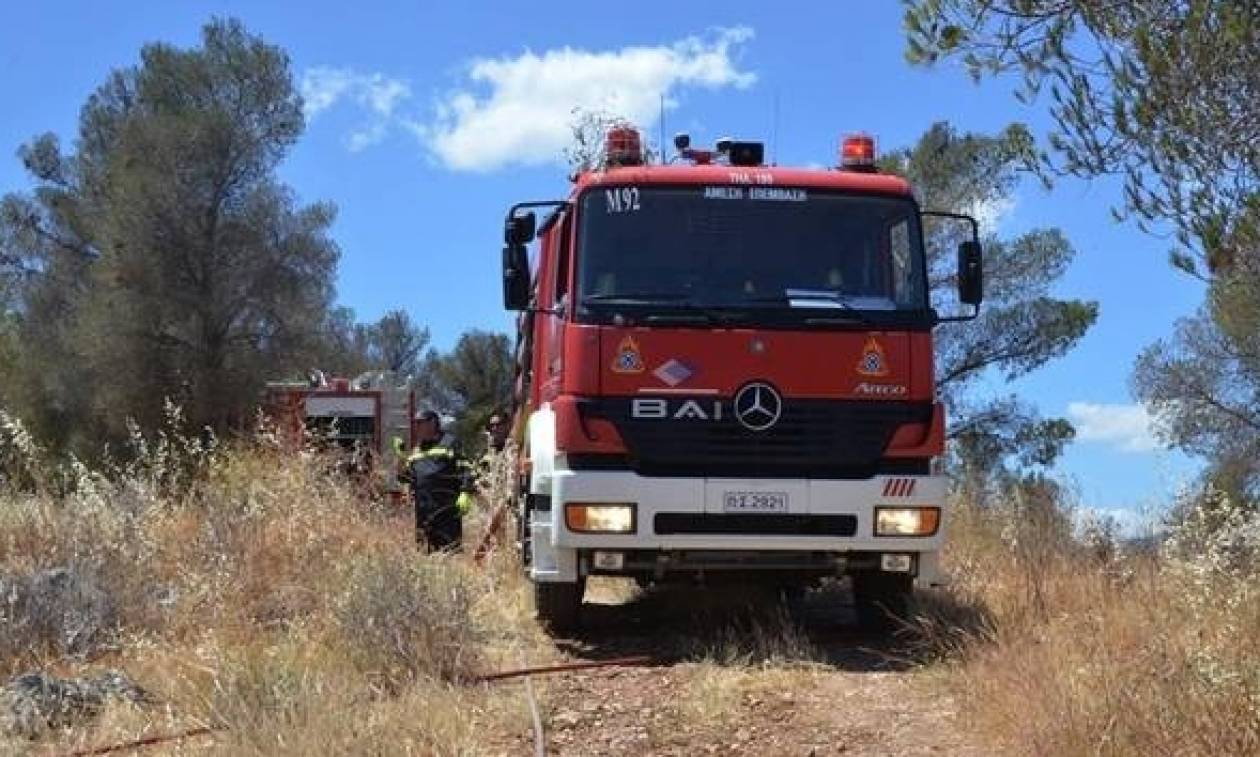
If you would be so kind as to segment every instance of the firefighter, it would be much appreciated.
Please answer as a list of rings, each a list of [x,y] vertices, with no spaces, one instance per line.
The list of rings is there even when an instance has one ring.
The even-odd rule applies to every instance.
[[[487,421],[483,429],[485,445],[481,455],[473,465],[475,484],[482,488],[489,487],[502,471],[503,455],[510,430],[506,414],[494,411]]]
[[[487,442],[487,453],[501,453],[505,447],[509,431],[509,425],[505,414],[498,412],[491,415],[486,424],[485,430]]]
[[[413,421],[413,436],[417,445],[405,458],[405,468],[399,478],[411,484],[415,509],[417,542],[434,551],[460,550],[462,538],[462,518],[472,503],[467,463],[461,457],[453,436],[444,433],[440,417],[430,409],[417,413]]]

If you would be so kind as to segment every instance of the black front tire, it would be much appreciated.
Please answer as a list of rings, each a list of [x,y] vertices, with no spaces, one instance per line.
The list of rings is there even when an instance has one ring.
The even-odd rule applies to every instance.
[[[576,631],[579,626],[581,606],[585,588],[583,582],[567,583],[547,583],[535,582],[534,587],[536,612],[539,620],[548,631],[555,635],[565,635]]]
[[[865,630],[883,632],[895,631],[910,619],[913,596],[913,577],[905,573],[888,573],[880,571],[863,571],[852,576],[854,602],[859,624]]]

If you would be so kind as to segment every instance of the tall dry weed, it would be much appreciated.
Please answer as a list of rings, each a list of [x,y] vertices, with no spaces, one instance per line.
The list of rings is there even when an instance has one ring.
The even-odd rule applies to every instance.
[[[1019,509],[998,512],[960,507],[947,553],[955,594],[983,611],[984,624],[968,633],[943,633],[954,656],[952,681],[972,723],[1006,751],[1041,754],[1260,754],[1260,598],[1254,588],[1259,577],[1257,516],[1219,502],[1211,516],[1191,517],[1169,533],[1161,552],[1127,551],[1122,543],[1101,543],[1098,531],[1064,540],[1060,529],[1040,534],[1034,520],[1014,525],[1009,520]]]
[[[180,435],[178,413],[170,407],[171,428],[149,438],[134,431],[127,454],[90,466],[78,460],[48,461],[33,442],[18,474],[0,480],[0,585],[8,587],[0,611],[0,677],[32,669],[92,670],[104,666],[123,668],[158,696],[161,711],[104,716],[93,724],[46,736],[60,747],[80,748],[133,737],[137,733],[209,723],[222,730],[200,743],[231,754],[316,753],[468,753],[478,737],[524,726],[516,695],[457,685],[525,651],[536,660],[551,654],[528,608],[528,594],[509,540],[480,568],[466,557],[427,556],[414,547],[407,510],[368,500],[332,459],[312,449],[291,450],[269,435],[228,443]],[[67,617],[90,610],[94,602],[106,608],[94,633],[66,638]],[[75,576],[69,587],[49,589],[47,576]]]

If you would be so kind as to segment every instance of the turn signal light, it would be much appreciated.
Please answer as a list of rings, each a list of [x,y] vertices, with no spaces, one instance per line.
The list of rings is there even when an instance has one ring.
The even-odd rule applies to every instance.
[[[894,536],[919,537],[936,535],[940,521],[940,507],[907,507],[903,508],[875,508],[874,536]]]
[[[635,529],[635,505],[631,503],[586,503],[572,502],[565,505],[565,522],[568,530],[580,533],[633,533]]]

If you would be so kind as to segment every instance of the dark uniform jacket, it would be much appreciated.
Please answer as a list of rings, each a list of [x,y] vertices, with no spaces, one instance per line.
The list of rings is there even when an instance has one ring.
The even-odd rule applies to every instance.
[[[452,436],[446,435],[436,442],[419,446],[410,453],[407,459],[407,473],[418,502],[422,504],[421,500],[448,501],[452,506],[466,485],[464,467]]]
[[[469,490],[468,466],[461,458],[453,438],[448,435],[435,443],[421,445],[408,456],[406,476],[412,487],[416,513],[417,537],[423,539],[433,549],[458,549],[462,536],[462,512],[464,508],[465,492]]]

